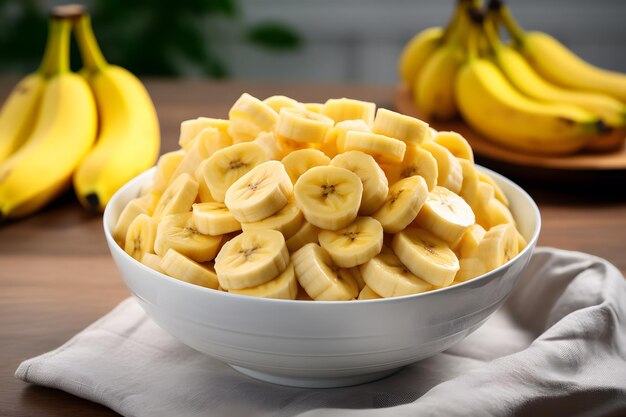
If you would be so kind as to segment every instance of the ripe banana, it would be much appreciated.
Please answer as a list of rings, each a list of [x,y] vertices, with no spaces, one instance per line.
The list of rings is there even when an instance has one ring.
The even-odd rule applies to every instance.
[[[236,220],[240,222],[254,222],[262,220],[274,214],[286,205],[293,191],[293,186],[285,169],[279,161],[268,161],[255,167],[232,184],[225,194],[225,203]]]
[[[343,143],[347,132],[350,131],[371,132],[370,127],[362,120],[359,119],[355,120],[346,120],[338,123],[333,127],[329,129],[323,141],[320,146],[320,150],[324,152],[328,157],[332,158],[338,154],[340,148],[343,149]]]
[[[473,152],[470,145],[464,137],[458,133],[445,131],[438,131],[432,141],[447,149],[454,157],[461,159],[465,159],[473,163],[474,159]]]
[[[232,139],[228,134],[229,120],[209,118],[205,117],[199,117],[197,118],[183,121],[180,126],[179,144],[184,150],[188,150],[192,142],[201,131],[209,127],[218,129],[218,130],[222,136],[227,136],[230,140],[231,145],[232,143]]]
[[[308,147],[309,144],[319,144],[324,141],[327,131],[334,125],[334,121],[330,118],[322,114],[316,113],[306,110],[291,108],[284,108],[280,111],[274,132],[277,138],[287,147],[293,150]]]
[[[129,227],[133,220],[140,214],[146,214],[151,217],[158,198],[155,193],[151,192],[144,196],[133,199],[126,205],[120,214],[116,224],[113,230],[113,237],[120,246],[124,246],[125,238]]]
[[[432,285],[410,272],[404,264],[392,253],[381,253],[366,263],[360,266],[360,271],[366,284],[366,288],[370,288],[374,293],[385,298],[421,293],[432,289]]]
[[[21,147],[30,134],[39,110],[42,95],[47,80],[42,63],[42,68],[38,71],[28,75],[18,82],[11,92],[0,110],[0,164],[4,161],[11,155]],[[48,40],[49,47],[46,48],[46,55],[48,55],[53,41],[51,37]]]
[[[513,224],[502,224],[493,227],[486,232],[479,244],[477,257],[483,261],[488,271],[492,270],[504,264],[513,258],[518,252],[518,234]]]
[[[289,262],[289,256],[283,235],[279,232],[274,230],[258,230],[243,232],[223,245],[215,260],[215,266],[220,286],[227,290],[248,288],[257,286],[272,280],[285,270]]]
[[[323,230],[318,235],[319,243],[328,253],[337,266],[344,268],[351,268],[362,264],[368,261],[379,253],[382,247],[383,241],[383,229],[380,223],[371,217],[357,217],[353,223],[341,229],[335,231]]]
[[[330,230],[337,230],[350,224],[356,217],[361,204],[361,199],[363,188],[360,178],[352,172],[343,168],[332,166],[318,166],[310,169],[299,178],[294,187],[294,192],[296,204],[302,211],[307,221],[320,228]]]
[[[415,218],[427,199],[428,194],[428,190],[426,182],[421,176],[416,175],[401,180],[392,185],[384,203],[381,208],[372,215],[373,218],[379,221],[386,233],[396,233],[407,227]]]
[[[617,98],[621,103],[626,103],[626,74],[605,70],[594,66],[586,62],[576,55],[553,37],[543,32],[525,32],[517,23],[506,5],[500,5],[499,16],[512,37],[514,46],[525,56],[528,61],[543,78],[557,85],[578,90],[597,92]]]
[[[15,218],[27,215],[42,207],[64,189],[76,167],[95,141],[97,123],[95,102],[87,82],[80,76],[69,70],[69,47],[71,24],[69,20],[53,18],[51,22],[51,35],[55,40],[55,52],[50,67],[50,77],[42,94],[40,109],[31,134],[23,146],[9,157],[0,167],[0,218]]]
[[[93,33],[89,16],[84,14],[75,25],[78,43],[86,69],[84,73],[94,94],[98,111],[98,136],[96,144],[78,166],[73,178],[74,189],[82,205],[92,210],[102,211],[112,196],[120,187],[140,173],[146,170],[156,162],[160,146],[160,130],[156,112],[146,89],[136,77],[128,71],[118,66],[108,64],[102,55]]]
[[[330,163],[330,165],[350,170],[358,176],[362,182],[363,188],[361,203],[359,210],[359,214],[364,215],[370,215],[379,209],[384,202],[387,196],[389,188],[387,179],[384,172],[376,162],[373,157],[362,152],[358,151],[348,151],[334,157]]]
[[[459,108],[465,120],[475,129],[495,142],[513,149],[536,153],[553,154],[565,154],[575,152],[585,146],[603,127],[598,117],[578,107],[569,105],[540,102],[526,97],[516,90],[506,79],[500,70],[490,61],[477,57],[472,57],[465,63],[456,80],[456,96]]]
[[[350,270],[341,268],[336,265],[326,251],[318,245],[313,243],[309,243],[291,255],[294,264],[297,280],[311,298],[318,301],[342,301],[351,300],[357,297],[359,292],[357,284]]]
[[[244,92],[234,104],[229,111],[229,120],[228,133],[232,138],[234,143],[246,142],[251,141],[260,133],[270,131],[275,127],[278,118],[278,114],[270,106],[258,99]]]

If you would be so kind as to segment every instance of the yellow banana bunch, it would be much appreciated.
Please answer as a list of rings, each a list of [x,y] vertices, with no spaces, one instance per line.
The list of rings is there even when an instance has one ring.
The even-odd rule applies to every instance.
[[[482,24],[482,15],[474,14],[473,26],[470,31],[468,46],[468,57],[457,77],[455,86],[457,103],[465,121],[476,130],[492,140],[508,147],[520,150],[550,154],[565,154],[575,152],[583,148],[603,127],[600,118],[587,110],[570,104],[539,101],[525,95],[511,84],[496,64],[478,54],[478,41]]]
[[[43,84],[39,107],[30,114],[37,116],[25,122],[19,118],[12,119],[14,124],[33,123],[32,132],[23,140],[23,144],[11,154],[0,166],[0,218],[15,218],[27,215],[42,207],[67,187],[73,172],[92,145],[96,137],[97,119],[95,102],[91,91],[86,81],[79,75],[70,71],[69,64],[69,45],[71,29],[71,20],[61,16],[53,16],[50,21],[49,38],[44,65],[48,78]],[[18,131],[24,129],[14,128]]]
[[[516,22],[507,6],[498,1],[493,7],[500,5],[499,10],[502,21],[507,28],[513,39],[513,45],[527,58],[529,62],[542,77],[557,85],[571,89],[596,92],[606,94],[626,103],[626,74],[605,70],[594,66],[586,62],[576,55],[553,37],[543,32],[525,32]]]
[[[81,6],[59,6],[52,10],[49,26],[49,35],[41,66],[38,71],[27,76],[18,83],[0,111],[0,219],[23,217],[41,208],[70,185],[73,177],[74,187],[82,204],[91,209],[102,210],[115,191],[130,179],[154,164],[159,153],[159,128],[155,110],[146,91],[137,78],[122,68],[108,64],[100,52],[91,28],[89,17]],[[70,71],[69,52],[72,27],[76,31],[85,68],[79,75]]]
[[[154,164],[159,154],[160,140],[159,125],[155,109],[145,88],[135,76],[125,69],[106,62],[99,48],[92,30],[89,15],[83,15],[74,26],[85,67],[83,74],[91,87],[95,97],[99,116],[99,132],[97,143],[80,164],[73,177],[74,189],[81,203],[86,207],[97,211],[102,210],[114,193],[125,183]]]
[[[448,120],[454,118],[457,114],[453,86],[456,73],[464,58],[463,36],[467,29],[466,9],[473,4],[474,0],[458,0],[453,16],[445,29],[438,27],[432,27],[424,30],[411,39],[403,50],[399,60],[399,73],[402,80],[412,91],[415,104],[422,116],[428,119]]]
[[[158,272],[192,284],[248,296],[319,301],[347,301],[401,296],[429,291],[474,278],[510,260],[527,244],[518,232],[505,195],[492,178],[475,169],[472,148],[462,136],[453,132],[432,133],[423,121],[385,109],[376,110],[375,104],[346,98],[328,100],[324,105],[304,104],[283,96],[273,96],[263,101],[244,93],[231,108],[228,121],[201,117],[181,123],[181,150],[167,153],[158,161],[153,183],[123,209],[114,228],[115,241],[132,257]]]
[[[623,146],[626,132],[626,75],[599,69],[581,60],[550,36],[544,33],[523,31],[501,0],[491,0],[486,14],[476,7],[473,1],[460,1],[457,5],[454,16],[446,29],[432,28],[419,33],[405,47],[399,61],[399,70],[402,81],[410,88],[417,111],[427,120],[449,120],[459,116],[476,131],[502,146],[530,153],[557,155],[574,153],[582,150],[607,151]],[[499,35],[499,27],[502,22],[512,37],[511,44],[502,41]]]

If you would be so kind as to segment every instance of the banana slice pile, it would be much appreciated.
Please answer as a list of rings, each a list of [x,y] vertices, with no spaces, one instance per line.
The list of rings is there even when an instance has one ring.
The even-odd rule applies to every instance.
[[[401,296],[433,290],[477,277],[511,260],[527,244],[517,229],[504,193],[489,176],[475,169],[471,147],[462,136],[452,132],[434,132],[425,122],[381,108],[377,110],[374,103],[342,98],[320,103],[301,103],[284,96],[273,96],[263,101],[244,93],[231,108],[228,121],[202,117],[181,123],[180,149],[160,157],[153,182],[124,208],[113,231],[114,238],[128,254],[152,269],[190,283],[243,295],[271,298],[313,300],[359,300]]]

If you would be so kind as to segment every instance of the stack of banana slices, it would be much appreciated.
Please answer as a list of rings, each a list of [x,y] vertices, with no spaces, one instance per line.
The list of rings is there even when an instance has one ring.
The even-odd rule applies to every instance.
[[[416,109],[425,120],[447,121],[461,116],[466,123],[485,137],[507,148],[542,155],[566,155],[584,150],[597,152],[612,151],[623,147],[626,134],[626,75],[597,68],[582,60],[551,36],[542,32],[526,32],[517,24],[508,7],[499,0],[491,0],[485,12],[479,9],[480,0],[459,0],[454,14],[446,29],[434,26],[419,33],[405,46],[399,61],[399,73],[404,84],[411,90]],[[506,43],[501,37],[501,25],[505,28],[511,41]]]
[[[334,301],[402,296],[441,288],[479,276],[515,257],[526,244],[517,229],[505,195],[490,177],[475,169],[472,150],[463,136],[452,132],[435,132],[423,121],[382,108],[377,110],[374,103],[342,98],[319,103],[301,103],[284,96],[272,96],[262,101],[245,92],[231,107],[228,120],[202,117],[182,122],[179,142],[181,149],[161,156],[153,180],[122,210],[112,235],[128,254],[154,270],[189,283],[242,295],[272,298]]]
[[[0,111],[0,220],[23,217],[40,209],[72,185],[81,203],[90,210],[101,211],[119,187],[154,164],[159,154],[160,138],[158,119],[152,102],[145,88],[135,76],[121,67],[108,64],[102,54],[93,33],[89,16],[82,6],[70,5],[54,8],[50,19],[48,40],[40,69],[21,80],[13,90]],[[79,74],[70,70],[70,36],[74,29],[84,66]]]

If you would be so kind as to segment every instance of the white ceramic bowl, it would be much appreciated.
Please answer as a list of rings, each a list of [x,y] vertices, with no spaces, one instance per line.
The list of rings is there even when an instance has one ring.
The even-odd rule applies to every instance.
[[[521,271],[525,268],[538,239],[540,227],[540,216],[537,206],[528,194],[509,180],[489,170],[480,168],[493,176],[508,198],[522,234],[529,245],[516,257],[504,265],[480,277],[458,285],[426,293],[379,300],[331,302],[296,301],[255,298],[222,292],[186,283],[149,269],[125,253],[113,240],[111,231],[124,205],[138,194],[141,186],[151,180],[155,169],[149,170],[131,181],[115,194],[104,212],[104,229],[109,248],[127,286],[147,314],[160,326],[183,343],[197,350],[227,363],[244,374],[278,384],[307,387],[331,387],[358,384],[383,377],[406,365],[431,356],[450,347],[478,328],[502,305],[514,286]]]

